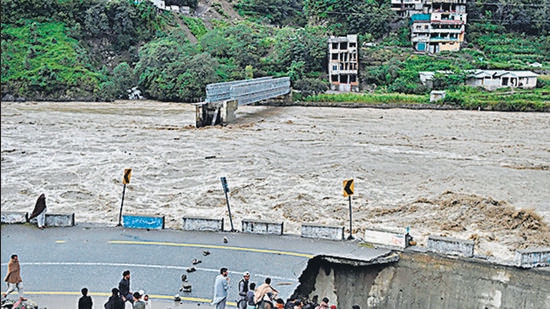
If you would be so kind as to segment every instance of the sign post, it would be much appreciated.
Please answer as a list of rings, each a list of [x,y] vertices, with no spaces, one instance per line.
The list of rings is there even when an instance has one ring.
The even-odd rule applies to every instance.
[[[344,197],[348,196],[349,200],[349,217],[350,223],[348,240],[352,240],[353,239],[352,232],[352,206],[351,202],[352,200],[352,196],[354,193],[354,182],[353,178],[348,180],[344,180],[343,183],[343,193]]]
[[[230,232],[234,232],[235,230],[233,226],[232,218],[229,201],[228,196],[229,189],[228,186],[227,182],[226,177],[222,177],[220,178],[222,185],[223,189],[225,194],[226,202],[228,209],[229,216],[231,228]]]
[[[125,193],[126,184],[129,184],[130,182],[131,177],[132,169],[126,169],[124,170],[123,181],[123,189],[121,206],[120,207],[119,218],[117,226],[122,226],[121,222],[123,205]]]

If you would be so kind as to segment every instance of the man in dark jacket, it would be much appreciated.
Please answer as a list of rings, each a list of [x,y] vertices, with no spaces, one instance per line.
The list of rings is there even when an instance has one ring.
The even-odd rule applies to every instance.
[[[93,305],[93,304],[91,296],[88,296],[88,289],[86,288],[82,288],[81,290],[82,296],[79,300],[78,305],[78,309],[92,309]]]
[[[112,289],[112,294],[109,298],[107,302],[104,306],[105,309],[125,309],[125,305],[124,301],[120,298],[119,291],[119,289],[115,288]]]
[[[250,274],[247,270],[243,275],[243,278],[239,281],[238,286],[238,293],[240,297],[238,304],[239,309],[246,309],[247,306],[246,301],[247,296],[249,289],[249,284]]]
[[[131,291],[130,290],[130,272],[129,270],[125,270],[122,275],[123,275],[123,277],[119,283],[119,287],[120,295],[123,301],[129,301],[133,304],[134,303],[134,299]]]

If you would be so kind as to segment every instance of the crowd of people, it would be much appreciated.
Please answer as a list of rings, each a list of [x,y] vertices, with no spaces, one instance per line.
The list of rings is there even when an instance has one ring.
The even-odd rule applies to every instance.
[[[267,277],[261,285],[257,286],[255,282],[250,282],[250,272],[247,271],[243,273],[243,277],[238,283],[238,291],[239,299],[237,302],[238,309],[337,309],[336,305],[330,305],[328,297],[324,297],[318,305],[315,298],[311,301],[305,299],[301,299],[297,297],[290,297],[285,302],[282,298],[278,298],[279,291],[274,288],[271,284],[271,278]],[[218,309],[225,309],[228,294],[230,279],[228,275],[229,271],[226,267],[220,268],[220,273],[216,278],[214,286],[214,295],[212,303]],[[353,305],[351,309],[360,309],[360,305]]]
[[[243,277],[238,283],[238,291],[239,299],[237,303],[238,309],[337,309],[335,305],[330,306],[328,297],[324,297],[319,305],[314,301],[309,301],[290,297],[286,302],[281,298],[277,298],[279,291],[271,285],[271,278],[267,277],[261,285],[257,286],[254,282],[250,282],[250,272],[243,273]],[[148,296],[142,290],[131,293],[130,282],[131,274],[129,270],[125,270],[122,274],[122,278],[117,287],[112,288],[111,295],[108,300],[104,305],[104,309],[125,309],[126,302],[131,302],[133,309],[151,309],[151,304]],[[4,300],[10,294],[17,291],[19,297],[18,301],[22,302],[26,300],[23,294],[23,287],[20,269],[19,259],[17,254],[13,254],[8,265],[8,271],[4,280],[7,284],[8,290],[1,295]],[[230,285],[229,269],[223,266],[215,279],[214,288],[214,295],[211,303],[218,309],[225,309]],[[78,309],[93,309],[93,300],[88,294],[88,289],[85,287],[80,290],[82,295],[78,301]],[[351,309],[360,309],[358,305],[354,305]]]
[[[129,270],[125,270],[122,274],[122,278],[118,284],[118,288],[114,287],[111,291],[112,293],[108,300],[104,305],[104,309],[124,309],[126,302],[130,302],[134,309],[151,309],[151,303],[147,294],[145,294],[143,290],[131,292],[130,284],[130,280],[131,274]],[[78,309],[91,309],[91,307],[83,307]]]

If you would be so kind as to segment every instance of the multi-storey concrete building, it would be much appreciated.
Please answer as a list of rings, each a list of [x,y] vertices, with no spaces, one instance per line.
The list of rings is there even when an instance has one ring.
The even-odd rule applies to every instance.
[[[424,0],[391,0],[391,6],[392,10],[396,11],[399,16],[407,18],[415,14],[419,14],[423,12],[423,8]]]
[[[464,40],[465,29],[467,13],[466,12],[466,0],[392,0],[392,9],[396,11],[400,16],[406,17],[410,17],[411,23],[411,41],[414,48],[418,51],[433,53],[437,53],[443,51],[458,51]],[[418,2],[422,2],[421,6]]]
[[[344,37],[331,36],[328,40],[328,46],[329,56],[328,69],[329,81],[331,85],[331,90],[344,91],[359,91],[358,70],[358,48],[357,35],[348,35]]]

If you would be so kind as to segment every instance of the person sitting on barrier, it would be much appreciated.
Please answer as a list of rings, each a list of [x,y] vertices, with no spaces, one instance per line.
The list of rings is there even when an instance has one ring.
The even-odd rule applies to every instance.
[[[33,211],[29,217],[28,216],[28,221],[35,218],[37,219],[37,225],[39,229],[44,229],[45,227],[45,218],[47,210],[45,194],[41,194],[38,198]]]
[[[124,275],[119,283],[120,298],[121,297],[123,301],[130,301],[133,305],[134,301],[133,295],[130,289],[130,279],[131,275],[129,270],[125,270],[122,275]]]

